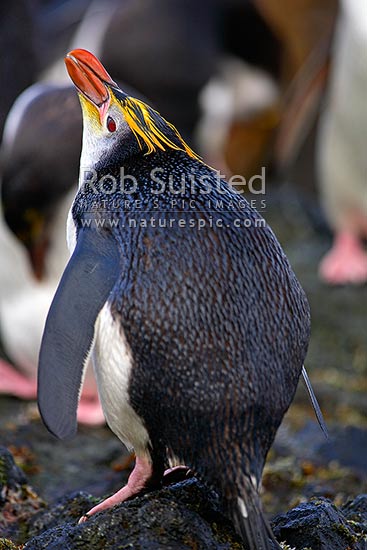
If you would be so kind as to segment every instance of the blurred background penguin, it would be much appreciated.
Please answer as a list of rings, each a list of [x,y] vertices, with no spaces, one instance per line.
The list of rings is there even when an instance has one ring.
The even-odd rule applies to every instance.
[[[361,0],[343,0],[339,19],[333,45],[333,60],[330,80],[325,103],[325,111],[322,117],[318,139],[318,161],[321,194],[326,214],[334,235],[332,248],[323,259],[320,265],[320,275],[325,282],[332,284],[363,283],[367,282],[367,252],[362,241],[367,239],[367,160],[366,147],[367,113],[367,5]]]

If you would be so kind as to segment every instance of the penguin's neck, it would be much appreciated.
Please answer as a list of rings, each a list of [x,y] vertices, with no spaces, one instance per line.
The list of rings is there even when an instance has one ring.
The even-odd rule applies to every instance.
[[[187,183],[190,183],[188,175],[195,176],[196,171],[202,171],[204,165],[195,160],[189,158],[187,154],[181,151],[173,151],[169,150],[145,155],[141,152],[127,157],[120,162],[96,163],[90,168],[81,168],[79,182],[79,190],[100,196],[105,195],[107,199],[118,194],[126,194],[127,198],[144,199],[153,188],[155,195],[159,195],[164,189],[169,190],[182,179],[183,173],[188,179]],[[86,155],[83,162],[91,161]]]

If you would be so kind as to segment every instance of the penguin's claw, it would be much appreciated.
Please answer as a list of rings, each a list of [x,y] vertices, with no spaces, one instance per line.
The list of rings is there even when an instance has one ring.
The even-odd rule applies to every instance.
[[[367,280],[367,255],[359,238],[351,234],[342,232],[336,235],[334,243],[332,248],[326,256],[322,260],[320,264],[319,271],[320,276],[326,283],[334,285],[351,284],[364,284]]]
[[[87,513],[85,514],[79,519],[78,524],[79,525],[86,522],[89,518],[89,514]]]
[[[104,500],[90,510],[80,518],[78,524],[81,524],[87,521],[90,517],[96,513],[110,508],[135,496],[145,489],[147,489],[153,476],[153,469],[151,461],[146,457],[136,457],[136,461],[135,466],[129,477],[126,485],[110,497]]]
[[[167,486],[174,483],[178,483],[194,476],[193,472],[187,467],[183,465],[179,465],[165,470],[163,475],[162,484],[165,486]]]
[[[37,393],[37,385],[36,380],[28,378],[17,370],[10,364],[0,359],[0,394],[7,394],[12,395],[21,399],[32,400],[36,399]]]

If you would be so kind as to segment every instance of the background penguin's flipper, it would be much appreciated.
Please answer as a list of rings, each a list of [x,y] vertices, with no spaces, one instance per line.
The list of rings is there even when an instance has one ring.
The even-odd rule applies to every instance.
[[[95,322],[117,279],[120,271],[120,258],[118,248],[112,235],[92,229],[80,229],[75,250],[65,270],[51,305],[46,322],[40,351],[38,377],[38,404],[42,418],[50,432],[63,440],[75,434],[77,424],[76,415],[83,373],[93,341]]]

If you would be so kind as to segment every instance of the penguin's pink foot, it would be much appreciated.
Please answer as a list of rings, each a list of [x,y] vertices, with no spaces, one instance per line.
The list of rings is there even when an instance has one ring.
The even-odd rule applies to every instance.
[[[90,510],[83,516],[80,519],[78,523],[80,524],[88,520],[88,518],[96,513],[107,509],[128,499],[135,496],[145,489],[147,489],[153,477],[153,469],[151,461],[147,457],[142,458],[136,457],[136,461],[135,466],[129,477],[126,485],[110,497],[104,500]]]
[[[85,425],[96,426],[102,425],[105,423],[105,419],[101,405],[97,394],[94,398],[87,397],[83,397],[82,393],[78,408],[77,415],[78,422]]]
[[[35,379],[28,378],[17,370],[10,364],[0,359],[0,394],[7,394],[15,396],[22,399],[31,400],[36,399],[37,393],[37,384]]]
[[[322,260],[319,267],[319,273],[321,278],[326,282],[333,285],[350,284],[361,284],[367,282],[367,255],[359,238],[352,234],[343,232],[336,235],[332,249]]]

